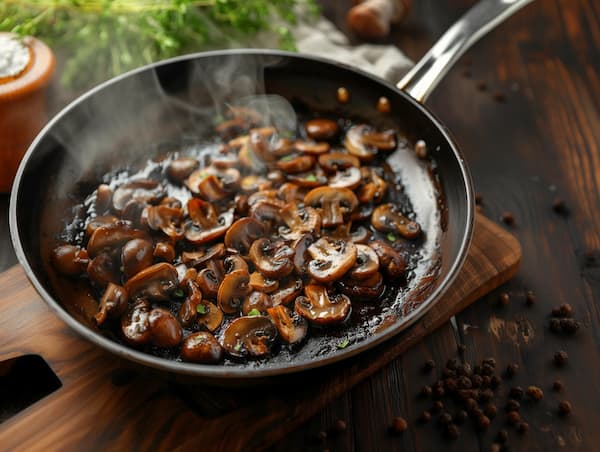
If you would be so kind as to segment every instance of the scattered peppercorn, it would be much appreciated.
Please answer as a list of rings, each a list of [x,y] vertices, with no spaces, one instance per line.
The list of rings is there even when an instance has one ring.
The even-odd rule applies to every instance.
[[[464,405],[467,410],[467,411],[472,412],[478,407],[477,401],[475,399],[471,398],[467,399],[466,398]]]
[[[489,386],[493,389],[494,389],[498,388],[501,382],[501,378],[499,376],[495,375],[493,375],[490,379],[490,381]]]
[[[555,380],[552,387],[554,391],[558,392],[562,391],[563,387],[564,387],[563,383],[559,380]]]
[[[554,355],[554,364],[558,367],[563,367],[567,364],[568,360],[568,355],[566,351],[562,350],[557,352]]]
[[[392,422],[392,426],[391,426],[394,433],[402,433],[407,429],[408,425],[406,421],[403,417],[395,417]]]
[[[529,429],[529,424],[526,422],[520,422],[517,426],[517,431],[521,434],[522,434],[526,433]]]
[[[446,364],[446,368],[452,370],[456,370],[459,364],[457,359],[456,358],[452,358],[448,360]]]
[[[505,372],[505,376],[508,378],[512,378],[518,371],[519,369],[519,365],[515,363],[512,363],[508,365]]]
[[[499,297],[499,301],[500,305],[505,306],[507,306],[510,302],[510,296],[508,293],[504,292],[502,293],[501,293]]]
[[[490,423],[490,419],[485,415],[482,415],[477,417],[477,426],[479,430],[485,430],[489,427]]]
[[[480,397],[479,397],[482,402],[486,402],[491,401],[494,396],[494,394],[492,390],[490,389],[486,389],[480,392]]]
[[[565,303],[560,305],[558,309],[559,315],[559,317],[570,318],[573,316],[573,310],[571,305],[567,303]]]
[[[460,433],[460,430],[457,425],[456,425],[452,423],[446,426],[445,431],[445,435],[450,439],[457,439]]]
[[[536,300],[536,296],[534,292],[532,291],[528,291],[526,295],[526,300],[525,298],[526,304],[527,306],[531,306],[535,304]]]
[[[347,430],[347,425],[345,421],[341,419],[339,419],[335,422],[334,427],[334,431],[337,433],[341,433]]]
[[[444,388],[440,386],[435,386],[437,387],[433,388],[433,396],[437,398],[441,398],[444,396],[445,392]]]
[[[490,403],[489,403],[485,406],[484,411],[485,415],[489,418],[491,419],[495,418],[495,417],[497,413],[497,408],[494,404]]]
[[[430,359],[426,361],[423,368],[424,372],[429,373],[435,368],[435,361],[432,359]]]
[[[533,400],[538,401],[542,399],[543,397],[543,391],[539,387],[533,386],[529,386],[526,391],[528,396]]]
[[[524,395],[524,391],[521,387],[517,386],[516,387],[512,387],[509,392],[509,397],[510,397],[516,400],[520,400],[522,399]]]
[[[473,375],[473,376],[471,379],[473,388],[477,388],[481,387],[483,379],[480,375]]]
[[[453,419],[449,412],[445,412],[441,414],[440,414],[438,418],[438,422],[442,425],[446,425],[451,423]]]
[[[468,415],[466,411],[464,410],[460,410],[456,412],[453,419],[456,424],[461,424],[465,422],[468,418]]]
[[[457,370],[458,374],[462,376],[470,377],[473,375],[473,371],[470,364],[466,363],[463,363]]]
[[[497,443],[492,443],[492,444],[490,447],[490,452],[501,452],[502,450],[502,445]]]
[[[520,409],[520,403],[517,401],[513,399],[509,399],[507,402],[505,409],[507,412],[514,411],[519,411]]]
[[[552,206],[552,210],[557,214],[563,216],[568,216],[569,212],[569,211],[565,202],[565,201],[559,198],[555,198],[553,201]]]
[[[377,110],[381,113],[388,113],[391,111],[391,107],[390,102],[388,98],[383,96],[378,99],[377,108]]]
[[[550,321],[549,328],[550,326],[550,331],[554,333],[559,333],[562,331],[561,324],[560,320],[556,318],[551,318]]]
[[[496,366],[496,362],[495,358],[491,357],[489,357],[482,360],[482,365],[488,365],[493,368],[497,367]]]
[[[501,429],[496,436],[496,441],[499,443],[503,444],[507,441],[508,437],[508,431],[504,429]]]
[[[420,393],[422,397],[430,397],[432,394],[432,388],[429,386],[427,385],[422,388]]]
[[[562,318],[564,319],[560,319],[560,329],[565,333],[570,335],[574,334],[578,331],[580,327],[580,323],[577,321],[571,318]]]
[[[322,442],[326,442],[325,441],[327,438],[327,433],[324,431],[319,431],[317,435],[317,439]]]
[[[440,400],[436,400],[433,404],[431,410],[432,412],[437,413],[443,410],[444,406],[443,402]]]
[[[426,423],[430,421],[431,419],[431,415],[429,411],[423,411],[419,419],[422,423]]]
[[[567,416],[571,413],[572,409],[572,406],[570,402],[565,400],[566,401],[561,401],[558,406],[558,410],[560,415],[563,416]]]
[[[426,159],[428,153],[427,150],[427,146],[424,140],[418,140],[415,144],[415,152],[416,156],[420,159]]]
[[[514,225],[515,221],[514,215],[510,212],[508,210],[501,215],[501,221],[507,225]]]
[[[507,415],[507,420],[508,424],[513,425],[515,425],[520,422],[521,418],[519,412],[515,411],[510,411]]]

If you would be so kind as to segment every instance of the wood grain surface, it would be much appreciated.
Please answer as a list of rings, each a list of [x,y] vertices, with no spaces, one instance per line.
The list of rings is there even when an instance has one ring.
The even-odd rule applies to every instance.
[[[368,352],[341,363],[287,378],[269,381],[268,385],[237,389],[222,389],[178,383],[167,375],[153,375],[110,355],[79,337],[57,318],[39,298],[18,265],[0,276],[0,316],[3,326],[0,332],[0,362],[23,355],[37,354],[47,362],[61,381],[62,387],[0,425],[0,443],[3,449],[47,450],[174,449],[246,451],[266,448],[282,438],[337,397],[391,362],[470,304],[516,274],[521,255],[520,245],[512,236],[484,217],[478,216],[475,227],[474,241],[462,271],[444,298],[416,324],[404,333]]]

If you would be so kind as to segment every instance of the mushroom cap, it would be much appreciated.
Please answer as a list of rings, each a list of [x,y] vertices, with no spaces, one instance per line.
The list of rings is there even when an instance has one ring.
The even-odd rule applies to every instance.
[[[390,130],[382,132],[377,132],[373,127],[366,124],[360,124],[351,127],[347,132],[344,142],[346,149],[352,154],[364,161],[369,161],[377,154],[379,150],[387,151],[391,151],[395,149],[397,145],[394,131]]]
[[[203,244],[214,240],[226,234],[226,233],[232,224],[234,215],[232,208],[221,213],[212,227],[204,227],[194,222],[187,223],[185,229],[185,238],[190,242],[196,244]]]
[[[180,157],[172,161],[171,161],[167,167],[167,174],[170,179],[175,182],[181,184],[184,180],[190,176],[194,170],[198,167],[199,163],[195,158],[189,157]]]
[[[218,294],[219,287],[221,282],[221,277],[216,274],[213,269],[209,268],[203,268],[198,274],[196,281],[202,292],[205,297],[216,298]]]
[[[183,326],[188,327],[197,319],[197,306],[202,302],[202,293],[196,282],[188,278],[185,284],[188,293],[186,298],[180,307],[178,315],[180,321]]]
[[[357,257],[355,265],[349,272],[350,279],[365,280],[379,271],[379,258],[373,249],[366,245],[362,244],[356,244],[357,252]]]
[[[271,278],[281,278],[290,274],[294,268],[293,262],[294,250],[282,241],[272,241],[267,238],[260,238],[255,240],[250,248],[249,256],[257,269],[264,275]]]
[[[279,282],[277,279],[273,279],[265,277],[264,275],[257,271],[251,273],[249,283],[250,287],[254,290],[266,293],[271,293],[279,288]]]
[[[137,238],[126,242],[121,251],[121,263],[123,270],[124,276],[128,279],[153,264],[153,245],[150,240]]]
[[[240,270],[236,270],[226,275],[218,288],[217,299],[218,305],[224,313],[231,314],[238,312],[245,295],[247,295],[250,289],[248,285],[249,281],[249,276],[248,271]]]
[[[324,118],[316,118],[306,122],[304,127],[306,132],[309,137],[315,140],[330,140],[334,138],[338,135],[339,131],[339,127],[337,122],[333,120]]]
[[[291,303],[302,293],[303,285],[302,279],[298,278],[290,277],[284,282],[280,284],[280,288],[276,291],[271,294],[272,306],[276,306],[281,304],[286,305]]]
[[[300,316],[297,312],[293,311],[282,305],[278,305],[267,309],[267,311],[278,331],[279,335],[282,339],[284,341],[291,345],[299,343],[305,338],[308,330],[308,323],[304,317]]]
[[[338,286],[342,292],[353,300],[362,300],[366,301],[373,300],[381,296],[385,289],[383,278],[380,272],[376,272],[365,279],[361,280],[355,279],[350,276],[346,277],[337,283]]]
[[[226,247],[238,250],[242,255],[246,255],[254,241],[265,234],[264,226],[256,220],[248,217],[244,217],[232,224],[225,234],[224,242]]]
[[[359,186],[361,182],[361,173],[359,169],[355,167],[349,167],[349,168],[338,170],[334,176],[329,179],[329,187],[336,188],[342,188],[353,189]]]
[[[170,299],[170,293],[178,287],[178,276],[176,268],[171,264],[162,262],[155,264],[141,271],[131,278],[125,284],[125,288],[131,299],[144,298],[155,301],[166,301]]]
[[[295,304],[295,311],[312,323],[319,325],[328,325],[343,322],[348,318],[351,310],[351,303],[349,298],[344,295],[337,295],[330,297],[325,286],[310,284],[305,287],[305,292],[306,296],[298,297]]]
[[[191,334],[184,339],[181,349],[181,356],[183,360],[190,362],[205,364],[211,364],[218,363],[222,358],[222,347],[214,337],[213,335],[207,332],[197,332]]]
[[[371,222],[376,229],[382,232],[394,232],[400,234],[403,238],[412,239],[418,238],[421,234],[421,226],[415,221],[411,220],[400,213],[394,205],[389,203],[378,206],[373,210]]]
[[[311,207],[299,207],[298,202],[290,202],[283,207],[280,212],[281,219],[283,220],[289,229],[289,233],[281,230],[286,228],[280,228],[279,233],[282,237],[292,240],[296,239],[306,233],[320,234],[321,226],[321,216],[317,210]]]
[[[303,188],[313,188],[320,187],[327,184],[327,178],[322,170],[318,167],[311,171],[304,173],[292,174],[287,176],[287,179],[293,183]]]
[[[170,243],[164,242],[157,242],[154,247],[153,256],[159,260],[165,261],[170,263],[174,261],[176,254],[174,247]]]
[[[67,276],[78,276],[85,273],[90,261],[87,251],[78,246],[70,245],[67,244],[56,247],[51,254],[51,261],[53,268],[57,270],[60,274]]]
[[[347,218],[358,206],[358,200],[353,192],[346,188],[318,187],[307,193],[304,200],[305,205],[313,207],[320,208],[323,226],[330,227],[344,223]]]
[[[105,322],[107,318],[119,318],[126,312],[127,308],[128,295],[126,290],[121,286],[113,283],[109,283],[101,299],[98,312],[94,317],[96,321],[97,325],[101,325]]]
[[[294,144],[294,148],[298,151],[311,155],[319,155],[327,152],[331,149],[329,143],[322,141],[315,142],[307,141],[303,141],[297,140]]]
[[[222,258],[225,254],[225,247],[223,243],[218,243],[208,248],[192,251],[184,251],[182,254],[182,262],[189,267],[197,267],[201,268],[209,261],[216,258]]]
[[[310,259],[308,251],[309,246],[313,244],[314,240],[312,233],[306,233],[296,239],[293,246],[294,250],[294,259],[293,259],[295,270],[299,275],[304,275],[307,271],[307,265]]]
[[[379,259],[380,267],[389,277],[394,278],[403,277],[407,266],[407,264],[401,253],[388,244],[380,240],[374,240],[368,243],[368,246],[374,250]]]
[[[114,209],[118,212],[122,212],[130,202],[138,202],[142,204],[152,204],[157,202],[166,195],[163,187],[156,181],[148,179],[140,179],[122,185],[115,190],[113,194],[112,201]]]
[[[263,314],[266,313],[267,309],[273,306],[271,298],[268,294],[258,291],[251,291],[246,297],[242,305],[242,315],[248,315],[255,308]]]
[[[149,326],[149,315],[151,310],[150,305],[147,300],[139,299],[130,304],[126,313],[121,319],[121,328],[123,336],[128,343],[134,346],[141,346],[151,341],[151,334]]]
[[[93,218],[89,220],[86,226],[85,232],[86,238],[90,238],[93,233],[100,227],[105,226],[116,223],[118,219],[116,216],[108,214],[110,215],[100,215]]]
[[[339,239],[335,239],[327,237],[323,237],[308,247],[308,251],[312,258],[308,265],[308,273],[311,277],[320,282],[330,282],[339,279],[349,270],[354,266],[357,258],[357,248],[354,243]]]
[[[182,329],[180,324],[176,317],[172,313],[165,309],[161,308],[155,308],[150,311],[148,316],[149,332],[150,330],[152,344],[159,347],[171,348],[180,344],[182,339]]]
[[[315,166],[316,160],[314,156],[310,155],[289,154],[280,159],[276,164],[276,167],[281,170],[288,174],[296,174],[305,172],[309,170]]]
[[[180,224],[183,217],[183,211],[181,208],[173,207],[166,205],[146,206],[142,214],[144,220],[150,229],[155,230],[161,230],[164,234],[173,239],[179,239],[184,235]]]
[[[203,307],[202,310],[204,312],[197,312],[197,321],[198,325],[206,329],[211,332],[213,332],[218,329],[221,325],[224,319],[224,315],[217,305],[207,300],[203,299],[198,305]]]
[[[329,152],[318,156],[318,162],[320,166],[325,172],[332,173],[352,167],[360,168],[360,160],[355,156],[347,153],[337,152]]]
[[[90,238],[87,245],[87,250],[88,254],[92,259],[104,251],[110,251],[121,246],[127,242],[136,238],[145,238],[148,236],[143,231],[133,228],[129,222],[120,221],[104,226],[98,227],[94,232]]]
[[[100,287],[103,287],[112,282],[118,284],[119,282],[118,266],[112,256],[106,252],[102,252],[93,259],[89,261],[86,271],[89,279],[96,285]]]
[[[269,317],[263,316],[254,316],[250,317],[244,316],[236,319],[226,328],[222,336],[221,344],[223,348],[230,356],[238,358],[259,358],[270,354],[271,347],[277,336],[277,329]]]

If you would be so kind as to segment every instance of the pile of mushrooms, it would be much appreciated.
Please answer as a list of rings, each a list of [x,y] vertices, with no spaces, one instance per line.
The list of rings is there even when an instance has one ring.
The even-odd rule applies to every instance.
[[[300,345],[311,327],[326,327],[347,321],[355,301],[375,302],[384,292],[386,281],[398,281],[406,272],[405,256],[393,245],[398,239],[413,240],[422,235],[419,224],[387,201],[388,183],[376,161],[377,154],[392,152],[397,146],[396,134],[390,130],[379,131],[367,124],[353,125],[344,131],[335,120],[320,118],[307,121],[299,139],[282,138],[274,127],[260,127],[260,114],[237,108],[229,119],[216,127],[223,143],[208,162],[188,156],[169,155],[162,163],[164,178],[157,180],[134,176],[117,186],[101,184],[95,192],[95,215],[86,219],[85,238],[80,244],[61,244],[54,249],[51,258],[53,267],[66,278],[86,277],[98,295],[98,310],[93,319],[100,328],[119,328],[125,341],[135,347],[153,346],[178,349],[182,360],[199,363],[218,363],[225,355],[234,359],[262,358],[274,353],[275,344]],[[169,186],[187,194],[187,199],[170,197]]]

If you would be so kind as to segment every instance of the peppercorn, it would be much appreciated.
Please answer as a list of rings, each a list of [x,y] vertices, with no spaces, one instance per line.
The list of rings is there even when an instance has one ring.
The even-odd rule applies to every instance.
[[[395,417],[392,422],[391,428],[394,433],[402,433],[407,429],[408,425],[406,421],[403,417]]]
[[[487,389],[480,392],[480,400],[484,402],[490,401],[493,398],[494,394],[492,390],[488,389]]]
[[[444,382],[444,386],[446,391],[450,393],[454,392],[458,389],[458,385],[456,379],[452,378],[447,378]]]
[[[507,225],[512,225],[515,223],[515,219],[513,214],[511,212],[507,211],[503,213],[501,217],[501,221]]]
[[[473,375],[473,371],[470,364],[466,363],[465,363],[458,367],[457,371],[458,375],[467,377],[471,377]]]
[[[482,375],[487,376],[492,376],[494,372],[494,367],[488,364],[483,364],[482,367]]]
[[[498,388],[501,382],[501,378],[499,376],[493,375],[490,380],[490,384],[489,386],[493,389],[494,389]]]
[[[482,366],[485,365],[489,365],[490,367],[495,368],[496,366],[496,362],[495,358],[491,357],[489,357],[482,360]]]
[[[458,380],[458,387],[461,389],[471,389],[472,387],[472,380],[465,376],[461,376]]]
[[[440,400],[436,400],[433,404],[431,410],[432,412],[437,413],[443,410],[444,406],[443,402]]]
[[[490,419],[485,415],[482,415],[477,418],[477,426],[479,430],[485,430],[489,427],[490,423]]]
[[[438,420],[441,425],[446,425],[452,422],[452,416],[447,412],[445,412],[441,414],[440,415],[438,419]]]
[[[550,331],[554,333],[560,333],[562,330],[561,326],[561,322],[559,319],[555,318],[551,318],[550,321],[549,328],[550,326]]]
[[[423,411],[423,412],[419,418],[419,419],[422,423],[426,423],[430,421],[431,419],[431,415],[429,411]]]
[[[580,327],[580,323],[577,321],[571,318],[562,318],[564,319],[560,319],[560,327],[563,332],[570,335],[574,334],[578,331]]]
[[[349,101],[349,94],[348,90],[344,87],[339,87],[337,90],[337,98],[338,102],[345,104]]]
[[[426,385],[421,390],[420,395],[423,397],[430,397],[432,394],[432,389],[430,386]]]
[[[424,140],[418,140],[415,145],[415,152],[416,156],[420,159],[426,159],[427,155],[427,146]]]
[[[571,413],[572,409],[572,404],[568,401],[564,400],[559,403],[558,408],[559,414],[562,416],[567,416]]]
[[[452,358],[447,361],[446,366],[447,369],[456,370],[459,364],[457,359],[456,358]]]
[[[527,395],[533,400],[538,401],[542,399],[543,397],[543,392],[539,387],[533,386],[529,386],[527,389]]]
[[[565,304],[561,304],[559,307],[559,316],[562,317],[567,318],[571,318],[573,314],[573,310],[570,304],[566,303]]]
[[[327,438],[327,433],[324,431],[319,431],[317,435],[317,439],[322,442],[325,442]]]
[[[563,387],[564,387],[563,383],[559,380],[555,380],[552,387],[554,391],[558,392],[562,391]]]
[[[446,437],[450,439],[457,439],[460,433],[460,430],[456,424],[451,423],[447,425],[445,429],[445,433]]]
[[[377,110],[381,113],[388,113],[391,111],[391,107],[390,102],[388,98],[383,96],[378,99],[377,106]]]
[[[497,443],[492,443],[492,445],[490,447],[490,452],[502,452],[502,445]]]
[[[461,424],[465,422],[467,420],[468,416],[467,412],[464,410],[460,410],[456,412],[453,419],[456,424]]]
[[[441,398],[444,396],[445,392],[443,387],[441,386],[435,386],[437,387],[433,388],[433,396],[437,398]]]
[[[496,441],[499,443],[503,444],[507,441],[508,437],[508,431],[504,429],[501,429],[496,436]]]
[[[518,364],[514,363],[512,363],[508,365],[505,372],[505,376],[508,378],[511,378],[518,372],[519,368]]]
[[[335,422],[334,427],[334,431],[337,433],[341,433],[347,430],[347,425],[345,421],[341,419],[339,419]]]
[[[561,350],[555,353],[553,358],[555,366],[558,367],[563,367],[567,364],[568,360],[568,355],[566,351]]]
[[[511,399],[509,399],[506,404],[505,409],[507,412],[514,411],[519,411],[520,409],[520,404],[518,401]]]
[[[510,296],[508,293],[504,292],[505,293],[501,293],[499,297],[499,304],[503,306],[507,306],[510,302]]]
[[[508,424],[512,425],[516,425],[521,419],[519,412],[515,411],[510,411],[507,415],[507,420]]]
[[[493,403],[489,403],[485,406],[484,411],[485,415],[489,418],[491,419],[495,418],[495,417],[497,413],[497,408]]]
[[[529,429],[529,424],[526,422],[520,422],[517,426],[517,431],[521,434],[522,434],[526,433]]]
[[[442,371],[442,377],[444,378],[455,377],[456,375],[456,371],[452,369],[450,369],[446,367]]]
[[[430,373],[435,367],[435,361],[432,359],[430,359],[426,361],[425,362],[423,369],[425,373]]]
[[[552,203],[552,209],[555,213],[563,216],[567,216],[569,212],[566,204],[565,201],[559,198],[555,198]]]
[[[520,400],[522,399],[524,395],[524,390],[519,386],[515,386],[517,387],[512,387],[509,392],[509,397],[510,397],[516,400]]]
[[[525,298],[526,304],[526,305],[531,306],[535,304],[536,300],[536,296],[534,292],[532,291],[528,291],[526,295],[526,300]]]
[[[477,402],[475,399],[471,398],[467,399],[466,399],[464,404],[465,408],[468,412],[473,412],[478,406]]]
[[[457,347],[457,349],[458,353],[462,354],[463,353],[466,351],[466,346],[463,344],[459,344]]]
[[[477,407],[471,412],[471,416],[475,419],[478,419],[479,417],[484,415],[484,413],[482,409],[478,407]]]
[[[472,387],[474,388],[478,388],[482,386],[482,377],[479,375],[473,375],[472,379],[471,377]]]

